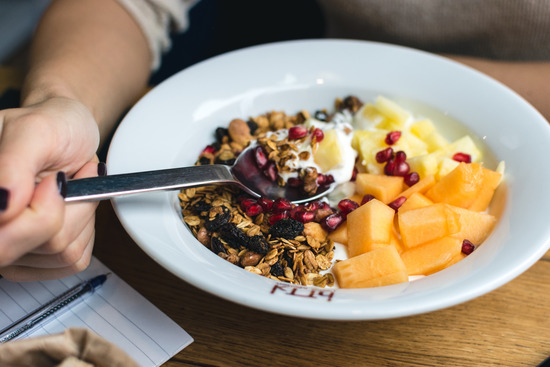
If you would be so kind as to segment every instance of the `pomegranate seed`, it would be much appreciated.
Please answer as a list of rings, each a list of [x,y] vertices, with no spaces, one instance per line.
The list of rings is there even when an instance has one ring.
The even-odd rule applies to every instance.
[[[328,203],[326,202],[318,202],[319,206],[319,209],[323,209],[321,210],[327,209],[331,209]]]
[[[295,213],[294,219],[298,221],[303,223],[307,223],[313,221],[315,218],[315,213],[310,211],[300,210]]]
[[[257,215],[263,212],[262,206],[259,204],[256,203],[251,205],[246,209],[245,213],[249,216],[252,217]]]
[[[328,231],[333,231],[338,228],[339,225],[343,223],[344,219],[344,218],[341,213],[337,212],[327,216],[321,223],[324,228]]]
[[[275,213],[270,216],[268,220],[269,224],[272,225],[273,225],[280,220],[288,217],[289,215],[288,211],[283,211],[281,212]]]
[[[326,185],[326,175],[319,173],[317,179],[317,184],[320,186]]]
[[[312,133],[312,137],[319,143],[320,142],[324,139],[324,134],[323,130],[319,129],[320,128],[315,128]]]
[[[358,172],[358,169],[355,167],[354,166],[352,173],[352,177],[351,175],[350,181],[352,182],[356,181],[357,176]]]
[[[265,168],[268,162],[268,158],[264,150],[261,146],[259,146],[254,149],[254,155],[257,166],[261,169]]]
[[[301,178],[294,177],[292,177],[287,180],[288,187],[299,187],[303,186],[303,180],[299,179]]]
[[[239,195],[238,197],[237,195],[237,200],[239,204],[244,200],[249,199],[250,197],[246,195]]]
[[[407,157],[405,152],[403,151],[397,151],[395,155],[395,159],[396,163],[398,163],[405,162]]]
[[[341,211],[345,218],[345,216],[346,216],[354,210],[358,208],[359,206],[355,201],[348,199],[343,199],[338,203],[338,207]]]
[[[296,219],[296,216],[297,212],[302,211],[304,210],[304,206],[300,205],[295,205],[289,212],[289,216],[294,219]]]
[[[320,205],[318,201],[313,201],[315,202],[310,202],[304,205],[304,209],[308,211],[314,211],[320,208]]]
[[[261,206],[264,212],[269,212],[271,209],[273,205],[273,201],[269,199],[264,197],[259,197],[261,198],[257,199],[257,203]]]
[[[408,172],[404,177],[404,183],[410,187],[417,183],[420,179],[419,174],[416,172]]]
[[[395,160],[393,158],[389,160],[384,167],[384,174],[389,176],[393,176],[393,174],[396,164]]]
[[[391,145],[395,144],[398,141],[401,136],[401,131],[397,131],[396,129],[396,131],[392,131],[387,134],[385,140],[386,144]]]
[[[396,211],[400,208],[399,207],[403,205],[403,204],[407,199],[406,197],[402,196],[401,196],[396,199],[387,205]]]
[[[459,162],[470,163],[471,163],[471,156],[468,154],[460,152],[453,155],[452,159]]]
[[[277,180],[278,172],[276,164],[272,161],[269,161],[266,166],[263,170],[264,175],[271,181],[274,182]]]
[[[217,151],[212,145],[209,145],[205,147],[201,153],[202,154],[206,153],[213,154]]]
[[[240,206],[243,211],[244,211],[248,210],[249,207],[257,203],[258,202],[254,199],[250,198],[245,198],[240,201]]]
[[[296,126],[289,128],[288,135],[289,140],[294,140],[302,138],[306,136],[308,132],[307,128],[302,126]]]
[[[393,176],[397,176],[404,177],[410,170],[409,164],[406,162],[396,162],[395,166],[393,170]]]
[[[372,200],[376,198],[374,196],[370,194],[367,194],[363,196],[362,200],[360,205],[363,205]]]
[[[280,212],[287,211],[292,209],[292,205],[290,201],[287,200],[282,198],[277,198],[273,203],[272,208],[273,212]]]
[[[375,157],[377,162],[379,163],[383,163],[389,161],[393,156],[393,149],[390,147],[388,147],[376,153]]]
[[[475,245],[471,242],[469,240],[465,239],[462,244],[462,253],[466,254],[467,255],[471,254],[475,249]]]
[[[329,174],[325,175],[325,181],[324,185],[329,185],[335,182],[333,175]]]

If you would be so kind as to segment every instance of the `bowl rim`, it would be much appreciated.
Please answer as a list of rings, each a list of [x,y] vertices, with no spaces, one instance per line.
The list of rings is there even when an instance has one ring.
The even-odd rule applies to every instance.
[[[550,247],[550,230],[541,231],[538,237],[540,244],[536,249],[532,250],[512,267],[499,272],[497,277],[481,273],[484,282],[460,283],[451,290],[445,288],[423,289],[430,286],[430,277],[410,283],[422,290],[417,298],[413,295],[407,298],[408,305],[403,305],[403,300],[391,294],[404,292],[404,286],[399,284],[372,290],[359,290],[338,289],[333,292],[345,295],[341,302],[323,303],[305,298],[272,297],[268,301],[265,296],[255,296],[255,290],[249,287],[275,288],[276,282],[251,274],[240,274],[250,280],[251,286],[240,289],[241,293],[236,293],[233,283],[227,283],[219,279],[215,281],[183,271],[170,255],[176,255],[172,249],[162,248],[170,254],[162,254],[152,245],[145,243],[152,239],[136,228],[135,220],[130,211],[136,209],[136,203],[154,207],[161,204],[163,208],[174,206],[173,197],[168,193],[152,193],[137,197],[119,197],[112,200],[116,214],[129,235],[150,257],[180,278],[208,292],[239,304],[283,315],[326,320],[365,320],[386,319],[414,315],[445,308],[465,302],[496,289],[521,274],[536,262]],[[255,57],[267,52],[271,55],[290,49],[295,51],[301,48],[309,51],[338,46],[344,49],[368,49],[420,59],[441,66],[445,70],[451,69],[475,79],[502,98],[512,102],[531,119],[538,132],[542,131],[545,139],[550,137],[547,121],[519,95],[500,83],[475,70],[440,56],[407,47],[368,41],[329,39],[278,42],[249,47],[217,56],[180,71],[154,88],[130,110],[115,133],[109,149],[108,158],[109,172],[122,173],[126,169],[122,155],[128,153],[116,145],[127,138],[129,125],[133,124],[148,103],[152,103],[173,88],[179,79],[184,79],[187,75],[198,74],[227,62]],[[480,277],[480,271],[468,270],[469,258],[453,266],[457,270],[470,271],[469,278]],[[232,265],[235,269],[224,266],[223,270],[233,276],[236,270],[245,272]],[[354,298],[359,293],[372,295],[354,303]],[[503,215],[510,217],[510,208],[507,203]],[[377,297],[386,300],[378,303],[374,301]],[[204,256],[200,250],[192,256]],[[447,268],[439,276],[448,276]],[[433,297],[433,292],[441,292],[439,297]],[[430,301],[418,299],[422,295]],[[302,287],[295,287],[298,293]],[[546,123],[546,130],[541,127]]]

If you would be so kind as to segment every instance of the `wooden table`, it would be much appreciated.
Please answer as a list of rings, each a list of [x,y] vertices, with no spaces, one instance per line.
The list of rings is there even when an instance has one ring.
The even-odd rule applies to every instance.
[[[494,291],[469,302],[447,309],[417,316],[381,321],[343,322],[311,320],[277,315],[235,304],[204,292],[172,275],[146,255],[133,241],[122,227],[109,202],[102,202],[98,210],[95,256],[191,334],[196,341],[165,363],[167,367],[186,366],[425,366],[524,366],[535,367],[550,355],[550,251],[530,269],[516,279]],[[0,68],[0,90],[18,83],[19,79],[16,75]]]
[[[109,202],[102,202],[98,210],[95,255],[122,278],[179,324],[194,337],[195,341],[168,362],[164,366],[422,366],[536,366],[550,354],[550,251],[527,271],[511,282],[488,294],[463,304],[439,311],[411,317],[380,321],[345,322],[312,320],[281,316],[238,305],[204,292],[172,275],[146,255],[132,240],[121,226]]]

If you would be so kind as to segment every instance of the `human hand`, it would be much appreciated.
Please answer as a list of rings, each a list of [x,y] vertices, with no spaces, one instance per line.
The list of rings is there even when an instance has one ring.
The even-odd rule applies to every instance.
[[[5,278],[16,281],[26,281],[59,278],[85,269],[89,263],[93,246],[96,202],[65,204],[61,194],[67,177],[82,178],[98,175],[105,165],[98,165],[95,153],[99,143],[98,127],[90,112],[79,102],[65,98],[51,98],[37,104],[23,108],[0,111],[0,274]]]

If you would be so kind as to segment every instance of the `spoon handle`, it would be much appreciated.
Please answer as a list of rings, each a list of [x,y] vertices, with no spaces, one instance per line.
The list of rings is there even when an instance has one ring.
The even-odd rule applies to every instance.
[[[109,199],[116,196],[162,190],[172,190],[207,185],[217,183],[237,183],[231,173],[230,166],[222,165],[206,165],[204,166],[196,166],[132,173],[111,175],[71,180],[67,181],[67,194],[65,198],[65,202],[79,201],[102,200]]]

